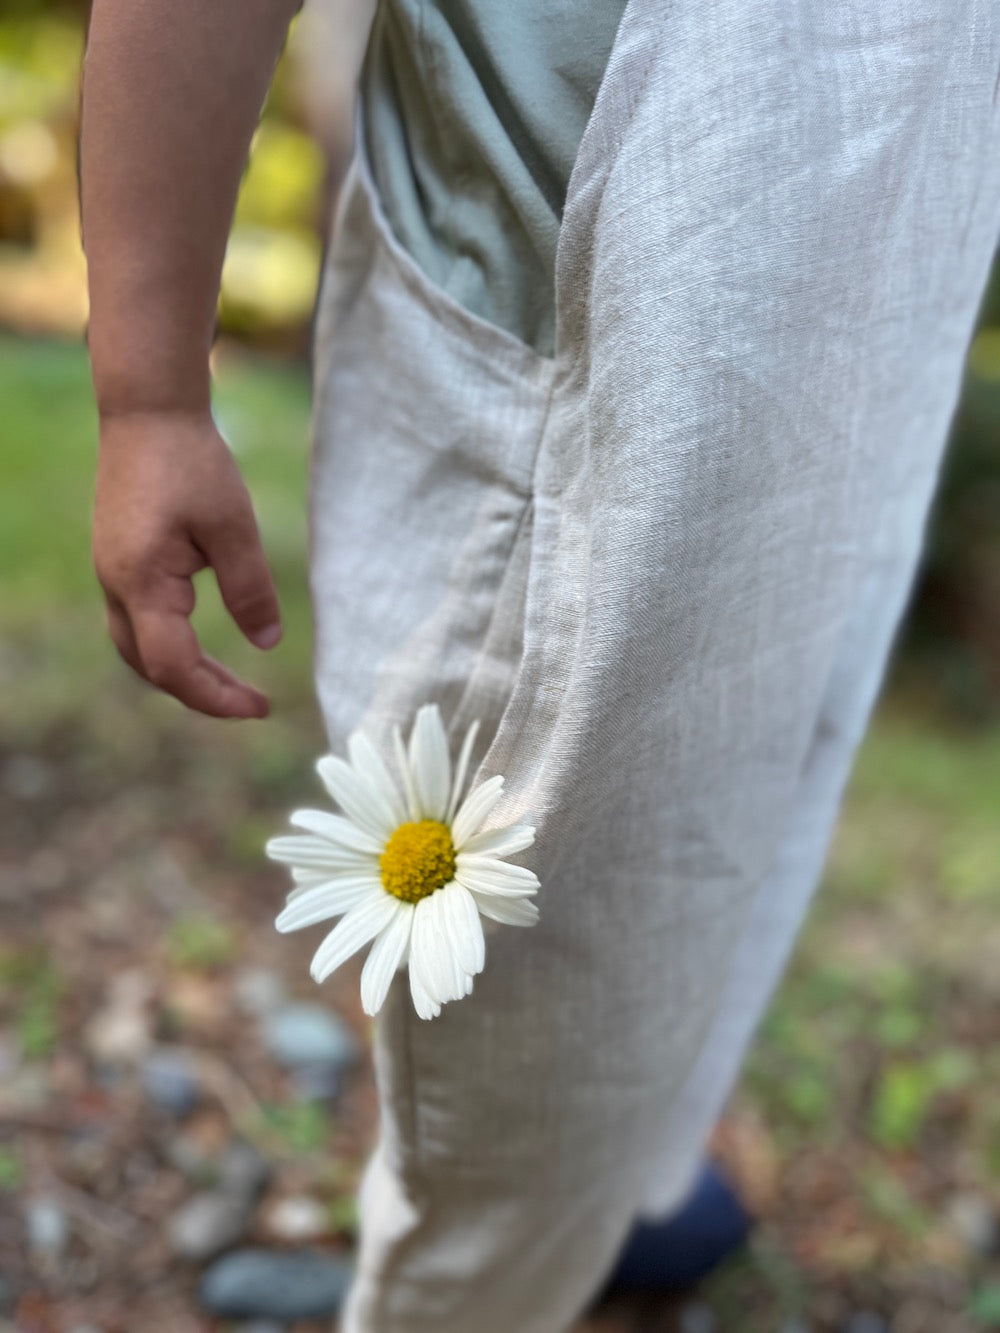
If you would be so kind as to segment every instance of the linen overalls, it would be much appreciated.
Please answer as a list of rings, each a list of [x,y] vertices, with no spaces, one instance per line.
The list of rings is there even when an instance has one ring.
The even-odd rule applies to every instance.
[[[556,265],[557,352],[549,359],[461,307],[431,284],[390,234],[360,150],[343,193],[321,291],[316,336],[311,532],[319,697],[335,753],[357,725],[388,748],[390,726],[436,700],[456,737],[481,717],[477,779],[502,771],[508,780],[496,820],[536,823],[537,843],[523,858],[541,877],[539,925],[495,932],[472,996],[421,1022],[399,975],[375,1027],[381,1137],[362,1184],[360,1266],[342,1323],[343,1333],[564,1333],[600,1285],[635,1215],[680,1202],[794,941],[819,874],[853,753],[866,724],[913,575],[969,337],[1000,225],[1000,14],[983,0],[629,0],[569,185]]]

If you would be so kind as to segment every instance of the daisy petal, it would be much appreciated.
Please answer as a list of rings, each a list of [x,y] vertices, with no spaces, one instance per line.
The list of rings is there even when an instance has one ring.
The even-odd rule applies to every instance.
[[[339,868],[335,870],[318,867],[296,865],[289,868],[293,880],[296,885],[305,886],[326,882],[343,873]]]
[[[527,884],[538,888],[539,882],[535,872],[524,866],[513,864],[492,856],[461,853],[456,858],[456,866],[464,871],[469,871],[495,879],[502,884]]]
[[[294,887],[286,894],[286,904],[298,898],[311,889],[321,885],[342,885],[345,880],[355,879],[359,877],[355,872],[347,871],[327,871],[303,870],[296,867],[291,870],[295,881]],[[363,877],[371,879],[375,877],[369,874]]]
[[[320,983],[385,927],[395,914],[398,900],[380,889],[377,893],[371,893],[361,902],[352,908],[325,938],[312,960],[310,971],[315,981]]]
[[[451,977],[450,999],[460,999],[466,992],[467,971],[462,962],[459,951],[455,947],[456,935],[451,928],[449,903],[443,896],[443,890],[433,893],[428,901],[431,905],[436,931],[443,944],[443,951],[449,965]],[[466,947],[464,953],[473,952]]]
[[[525,899],[498,898],[492,895],[473,892],[473,897],[480,913],[490,919],[506,925],[521,926],[532,926],[539,920],[539,911],[536,904]]]
[[[345,760],[333,755],[326,755],[317,762],[317,769],[328,791],[341,807],[348,818],[369,834],[384,842],[394,830],[394,825],[367,783]]]
[[[416,1012],[421,1019],[428,1020],[439,1016],[442,1007],[433,1000],[426,990],[413,967],[411,965],[409,969],[410,990]]]
[[[337,849],[324,839],[310,836],[286,835],[270,839],[265,846],[266,855],[271,859],[280,863],[306,868],[329,869],[340,868]]]
[[[452,950],[464,972],[475,975],[482,971],[485,960],[485,949],[482,925],[474,899],[467,889],[455,880],[436,893],[444,910],[445,923]]]
[[[527,883],[500,880],[500,877],[487,875],[480,871],[474,871],[456,867],[455,877],[458,882],[473,893],[491,895],[506,899],[531,898],[537,891],[537,886]]]
[[[289,894],[285,907],[276,919],[275,924],[277,931],[284,933],[299,929],[350,911],[365,899],[383,891],[378,881],[371,877],[361,876],[331,880],[314,886],[303,886]]]
[[[469,726],[463,741],[453,780],[451,793],[444,818],[446,822],[450,823],[458,806],[459,799],[464,782],[474,741],[480,724],[477,718]]]
[[[373,799],[377,799],[393,829],[406,820],[405,808],[397,787],[376,748],[362,732],[356,731],[348,738],[348,751],[353,768],[369,787]]]
[[[393,729],[393,742],[397,764],[403,783],[409,817],[411,821],[417,821],[420,817],[418,802],[408,759],[398,724]]]
[[[507,827],[478,833],[467,839],[463,845],[463,854],[488,854],[499,856],[513,855],[533,845],[535,838],[535,827],[527,825],[512,825]]]
[[[411,732],[408,755],[421,818],[440,820],[444,818],[450,794],[451,774],[447,738],[437,705],[425,705],[418,710]]]
[[[383,851],[385,839],[378,838],[360,828],[350,820],[329,812],[304,809],[292,813],[289,820],[294,826],[303,828],[343,850],[378,855]]]
[[[435,901],[436,893],[417,902],[415,909],[410,944],[410,973],[415,973],[424,989],[434,1002],[444,1003],[464,993],[464,981],[456,991],[459,980],[453,967],[450,944]]]
[[[376,1015],[383,1005],[393,977],[402,963],[407,950],[412,924],[414,909],[408,903],[398,902],[395,914],[375,940],[363,967],[361,977],[361,998],[364,1011],[371,1016]]]
[[[504,779],[501,775],[495,775],[475,789],[468,795],[459,808],[452,823],[452,838],[457,851],[463,850],[465,841],[478,830],[482,822],[501,798]]]

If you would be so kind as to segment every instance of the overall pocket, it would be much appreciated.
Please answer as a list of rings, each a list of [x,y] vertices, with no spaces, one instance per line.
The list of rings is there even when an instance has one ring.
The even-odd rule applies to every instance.
[[[485,741],[519,654],[524,562],[518,556],[529,538],[533,470],[550,394],[554,364],[506,332],[474,315],[432,284],[391,235],[369,174],[359,139],[359,151],[347,181],[321,288],[316,328],[310,523],[311,585],[315,618],[317,687],[333,749],[341,748],[350,730],[363,724],[377,742],[386,740],[390,723],[406,724],[420,704],[435,700],[456,729],[464,724],[465,706],[482,720]]]

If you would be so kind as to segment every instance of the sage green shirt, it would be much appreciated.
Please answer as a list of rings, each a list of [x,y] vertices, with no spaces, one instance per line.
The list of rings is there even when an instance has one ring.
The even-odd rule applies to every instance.
[[[625,0],[381,0],[374,22],[362,84],[366,144],[376,185],[395,236],[434,282],[471,311],[508,330],[547,356],[553,351],[555,250],[570,172],[606,66]]]

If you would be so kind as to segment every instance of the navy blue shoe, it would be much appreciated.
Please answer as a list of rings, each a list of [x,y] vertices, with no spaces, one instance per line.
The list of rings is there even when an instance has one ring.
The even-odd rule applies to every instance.
[[[688,1200],[675,1212],[661,1220],[636,1222],[619,1255],[600,1298],[626,1290],[669,1292],[692,1286],[743,1246],[754,1222],[719,1169],[712,1162],[705,1162]]]

